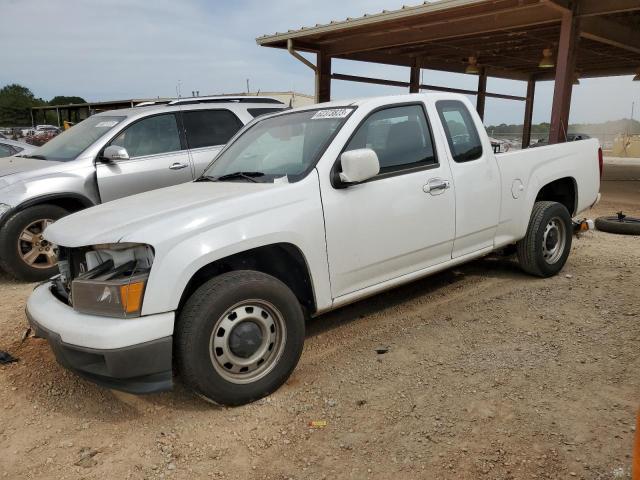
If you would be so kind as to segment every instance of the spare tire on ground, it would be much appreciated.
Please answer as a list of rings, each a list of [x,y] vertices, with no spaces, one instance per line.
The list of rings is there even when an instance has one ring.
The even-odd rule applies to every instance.
[[[621,211],[615,216],[605,216],[597,218],[595,222],[595,225],[598,230],[611,233],[631,235],[640,235],[640,218],[635,218],[624,215]]]

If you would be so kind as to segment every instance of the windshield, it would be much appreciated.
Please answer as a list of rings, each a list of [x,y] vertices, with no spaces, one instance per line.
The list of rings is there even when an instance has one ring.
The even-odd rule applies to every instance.
[[[73,160],[94,142],[126,118],[123,116],[94,116],[86,119],[47,142],[37,150],[37,157],[48,160],[63,161]]]
[[[327,143],[342,125],[354,108],[334,108],[329,109],[294,112],[264,119],[251,126],[224,150],[204,173],[203,177],[223,181],[231,179],[245,181],[250,177],[255,181],[264,182],[272,182],[276,180],[297,181],[307,174]]]

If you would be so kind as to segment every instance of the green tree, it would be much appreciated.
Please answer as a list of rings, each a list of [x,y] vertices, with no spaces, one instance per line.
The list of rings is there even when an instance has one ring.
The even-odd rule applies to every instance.
[[[88,103],[82,97],[74,96],[55,96],[49,101],[49,105],[64,105],[73,104]]]
[[[30,107],[43,105],[45,102],[35,97],[31,91],[26,87],[16,84],[10,84],[0,89],[0,126],[22,126],[31,125]]]

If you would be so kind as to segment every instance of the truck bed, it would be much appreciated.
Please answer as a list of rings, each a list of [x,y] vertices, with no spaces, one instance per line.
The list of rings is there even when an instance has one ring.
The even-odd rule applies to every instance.
[[[577,192],[575,209],[569,213],[574,216],[589,208],[597,201],[600,185],[598,155],[599,143],[595,138],[587,140],[578,141],[498,154],[496,156],[502,177],[502,202],[500,210],[499,225],[496,237],[496,246],[506,245],[522,238],[525,234],[529,219],[522,216],[522,212],[530,212],[537,195],[542,187],[554,181],[565,178],[571,179]]]

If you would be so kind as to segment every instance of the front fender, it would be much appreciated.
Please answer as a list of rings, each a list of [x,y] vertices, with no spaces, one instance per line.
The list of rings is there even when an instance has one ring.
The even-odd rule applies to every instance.
[[[11,206],[10,210],[3,215],[0,225],[14,213],[34,205],[61,199],[75,199],[87,208],[99,203],[95,181],[95,171],[91,168],[82,168],[75,170],[39,176],[32,178],[28,178],[9,183],[0,190],[0,202]]]
[[[274,202],[271,208],[266,208],[249,215],[237,217],[231,221],[217,224],[201,231],[194,230],[187,236],[169,236],[163,241],[146,241],[154,246],[155,257],[145,294],[142,313],[146,315],[176,310],[179,305],[182,295],[193,275],[204,266],[229,256],[260,247],[281,243],[291,244],[300,250],[308,266],[318,310],[331,306],[331,297],[325,239],[323,213],[316,178],[308,179],[309,185],[299,187],[300,196],[294,202]],[[175,230],[179,231],[181,226],[175,224]],[[145,237],[150,240],[151,234],[146,233]],[[235,202],[236,209],[243,208]],[[131,241],[138,241],[132,234]],[[229,207],[233,208],[234,204],[230,202]],[[314,170],[310,175],[316,175]]]
[[[291,244],[300,250],[305,259],[309,270],[317,304],[325,307],[331,304],[326,265],[325,254],[320,250],[314,251],[313,248],[303,236],[294,232],[275,233],[267,234],[233,242],[212,251],[200,241],[195,239],[179,244],[159,260],[157,255],[148,282],[143,305],[143,315],[149,315],[162,312],[173,311],[177,309],[184,291],[192,277],[202,268],[214,262],[230,256],[260,247],[282,243]],[[198,252],[200,255],[191,255],[185,256],[186,252]]]

